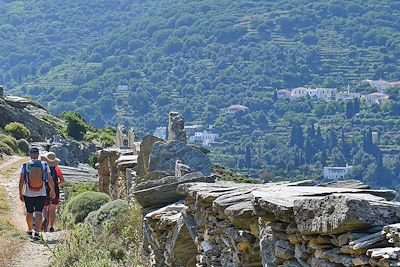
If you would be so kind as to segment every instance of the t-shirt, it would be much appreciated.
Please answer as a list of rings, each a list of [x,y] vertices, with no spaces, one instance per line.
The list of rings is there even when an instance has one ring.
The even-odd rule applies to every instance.
[[[30,189],[26,182],[24,182],[24,188],[23,195],[27,197],[31,197],[46,196],[46,187],[44,181],[43,183],[43,187],[39,190],[35,191]],[[49,167],[47,163],[42,161],[42,165],[44,169],[45,168],[49,176],[47,177],[51,178],[50,171]],[[23,166],[22,164],[20,173],[21,173],[23,176],[25,172],[24,169],[24,164]],[[35,160],[34,160],[32,161],[37,161]]]

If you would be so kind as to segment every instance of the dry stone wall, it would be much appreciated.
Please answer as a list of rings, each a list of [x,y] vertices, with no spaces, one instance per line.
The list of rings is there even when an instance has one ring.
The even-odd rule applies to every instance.
[[[144,216],[144,223],[154,266],[195,266],[200,267],[223,266],[231,267],[239,266],[399,266],[400,246],[399,248],[400,232],[400,204],[391,201],[394,197],[394,191],[313,186],[300,186],[291,184],[271,185],[253,185],[224,182],[208,183],[198,182],[196,183],[183,183],[177,186],[177,192],[185,197],[183,202],[175,203],[152,211]]]

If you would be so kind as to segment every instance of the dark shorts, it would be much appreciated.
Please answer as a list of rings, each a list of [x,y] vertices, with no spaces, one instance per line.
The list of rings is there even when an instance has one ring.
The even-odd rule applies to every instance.
[[[41,211],[43,210],[46,199],[46,197],[45,196],[33,197],[28,197],[24,196],[24,201],[27,212],[28,213],[32,213],[35,211]]]
[[[58,205],[59,203],[59,197],[56,196],[55,198],[46,197],[45,204],[43,205],[47,206],[51,204],[54,205]]]
[[[56,194],[55,198],[51,198],[50,195],[50,190],[47,190],[47,194],[45,202],[45,204],[43,205],[47,206],[51,204],[56,205],[60,204],[59,203],[60,192],[59,189],[56,188],[56,193],[54,194]]]

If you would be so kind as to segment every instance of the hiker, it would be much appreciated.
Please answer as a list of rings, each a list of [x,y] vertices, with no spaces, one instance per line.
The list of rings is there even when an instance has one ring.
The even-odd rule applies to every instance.
[[[47,185],[47,196],[44,209],[45,219],[42,225],[42,230],[50,232],[54,232],[54,224],[56,220],[56,210],[59,203],[60,191],[59,187],[64,181],[61,169],[58,165],[60,163],[60,159],[55,156],[57,155],[53,152],[49,152],[41,156],[41,161],[46,161],[50,169],[51,177],[54,183],[54,187],[55,197],[51,198],[50,195],[50,189]]]
[[[35,226],[33,240],[40,240],[40,235],[42,220],[42,210],[43,210],[46,198],[46,187],[45,183],[48,182],[50,189],[50,196],[53,197],[55,196],[53,179],[48,179],[51,175],[49,167],[47,163],[39,160],[39,147],[30,147],[29,153],[31,160],[23,164],[21,168],[19,183],[19,199],[24,202],[27,211],[26,218],[28,229],[27,234],[32,237],[33,214],[35,211]]]

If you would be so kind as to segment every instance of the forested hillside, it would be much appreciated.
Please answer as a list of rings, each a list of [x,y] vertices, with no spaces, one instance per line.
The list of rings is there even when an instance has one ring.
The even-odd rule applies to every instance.
[[[100,126],[118,121],[133,123],[142,130],[147,131],[157,126],[167,110],[174,109],[184,112],[188,120],[211,123],[216,119],[218,109],[233,103],[267,102],[272,89],[304,85],[339,86],[356,85],[365,78],[397,79],[400,74],[397,60],[400,54],[399,34],[400,16],[400,4],[393,1],[360,0],[354,1],[221,1],[210,0],[196,1],[81,1],[0,1],[0,9],[3,15],[0,19],[1,52],[0,61],[1,71],[0,82],[18,92],[36,97],[43,104],[56,112],[75,110],[82,114],[87,120]],[[129,91],[113,96],[118,85],[128,85]]]
[[[335,165],[354,164],[360,167],[357,178],[375,180],[382,174],[376,170],[384,163],[391,179],[399,178],[400,159],[382,156],[394,154],[400,142],[397,134],[400,126],[398,92],[392,92],[390,104],[369,107],[363,104],[349,116],[347,102],[309,100],[297,102],[277,101],[274,95],[275,89],[290,88],[304,85],[330,87],[368,93],[371,89],[359,83],[364,79],[400,80],[400,2],[387,0],[319,1],[291,0],[259,0],[249,1],[205,0],[194,1],[182,0],[157,1],[103,0],[81,1],[37,0],[33,1],[0,1],[0,39],[0,82],[15,94],[30,95],[53,112],[76,111],[87,121],[101,127],[121,123],[136,128],[140,136],[166,124],[166,114],[171,110],[182,111],[188,124],[214,125],[214,130],[220,133],[223,145],[214,151],[214,159],[228,166],[258,174],[264,169],[273,170],[273,176],[294,177],[298,175],[319,177],[323,163]],[[364,145],[361,140],[368,143],[370,129],[381,133],[382,151]],[[248,113],[229,116],[219,110],[232,104],[241,104],[249,107]],[[293,127],[302,127],[303,138],[293,143]],[[324,142],[318,144],[313,134],[319,125]],[[346,139],[350,148],[342,148],[342,140]],[[313,124],[316,129],[306,132]]]

